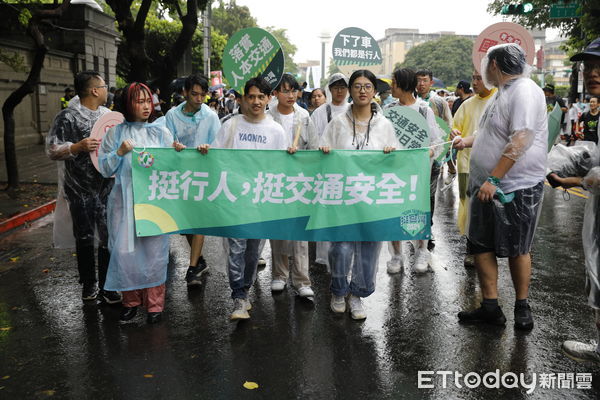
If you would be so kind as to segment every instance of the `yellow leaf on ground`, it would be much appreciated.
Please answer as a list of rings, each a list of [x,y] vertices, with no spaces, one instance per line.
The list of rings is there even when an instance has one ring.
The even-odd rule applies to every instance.
[[[52,396],[56,393],[55,390],[43,390],[45,391],[41,391],[40,393],[48,396]]]
[[[0,331],[8,331],[13,328],[9,327],[2,327],[1,329],[0,327]]]
[[[146,374],[145,373],[144,378],[153,378],[153,374]]]
[[[30,205],[24,204],[23,207],[28,208],[29,206]]]
[[[11,263],[12,262],[16,262],[18,261],[20,257],[16,256],[18,257],[14,257],[10,258]]]
[[[3,377],[2,376],[2,380],[5,380],[11,378],[9,377],[11,376],[7,375]]]
[[[75,257],[76,257],[76,253],[72,253],[72,256]]]
[[[256,389],[260,386],[257,383],[253,382],[246,381],[243,385],[243,387],[250,390]]]

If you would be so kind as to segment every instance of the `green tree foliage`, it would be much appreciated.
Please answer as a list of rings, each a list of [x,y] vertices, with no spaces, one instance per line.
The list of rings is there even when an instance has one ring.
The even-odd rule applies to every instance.
[[[458,36],[444,36],[442,38],[415,46],[407,52],[404,62],[395,67],[410,68],[415,70],[424,69],[428,69],[432,71],[434,76],[442,80],[445,84],[450,85],[456,84],[460,80],[465,80],[469,81],[472,74],[473,68],[471,57],[473,44],[472,40]]]
[[[244,28],[255,27],[257,26],[256,19],[252,16],[248,7],[244,6],[238,6],[235,0],[231,0],[227,4],[223,0],[219,0],[218,6],[212,8],[212,27],[217,30],[228,38],[232,36],[237,31]]]
[[[298,48],[288,40],[286,29],[281,28],[269,27],[264,28],[268,31],[277,39],[283,49],[285,65],[285,72],[296,74],[298,68],[296,64],[294,63],[293,58]]]
[[[600,36],[600,1],[596,0],[578,0],[582,14],[582,18],[554,19],[550,19],[550,9],[552,5],[561,2],[558,0],[527,0],[535,6],[533,12],[524,15],[512,16],[515,22],[520,24],[529,29],[535,29],[556,28],[560,30],[562,36],[569,38],[564,49],[571,55],[581,50],[590,42],[594,39]],[[488,12],[499,15],[503,5],[514,3],[514,0],[493,0],[488,5]]]

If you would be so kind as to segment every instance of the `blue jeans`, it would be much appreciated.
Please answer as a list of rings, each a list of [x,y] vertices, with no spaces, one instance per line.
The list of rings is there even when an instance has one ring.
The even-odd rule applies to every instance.
[[[366,297],[374,292],[378,263],[379,254],[382,242],[373,242],[363,241],[361,242],[331,242],[331,246],[329,252],[329,263],[331,267],[332,280],[331,281],[331,292],[337,296],[345,296],[350,293],[358,297]],[[348,281],[348,276],[351,268],[352,275],[350,283]]]
[[[228,274],[230,286],[232,290],[232,299],[239,298],[246,299],[248,291],[256,279],[257,267],[259,252],[258,252],[260,241],[259,239],[242,239],[228,238],[229,247],[228,262]]]

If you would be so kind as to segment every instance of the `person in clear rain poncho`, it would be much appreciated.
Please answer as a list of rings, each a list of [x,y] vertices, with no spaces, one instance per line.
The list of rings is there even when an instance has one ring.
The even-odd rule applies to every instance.
[[[385,153],[389,153],[400,147],[393,125],[382,113],[378,105],[372,101],[376,92],[376,78],[373,73],[367,70],[356,70],[349,80],[350,92],[353,103],[344,113],[337,116],[328,124],[321,139],[321,150],[326,154],[335,149],[358,150],[381,150]],[[370,296],[374,291],[381,242],[371,241],[362,241],[354,242],[332,242],[329,251],[329,263],[331,267],[331,290],[332,294],[330,306],[335,313],[344,313],[346,309],[346,295],[350,306],[351,318],[358,320],[366,319],[366,314],[360,298]]]
[[[107,100],[107,85],[97,71],[83,71],[75,77],[74,86],[77,93],[78,101],[74,101],[57,115],[46,139],[46,153],[53,160],[63,161],[59,167],[59,183],[54,232],[54,244],[58,247],[70,247],[68,236],[74,235],[79,275],[79,282],[83,284],[82,300],[96,300],[98,293],[97,282],[98,280],[102,300],[110,304],[118,303],[122,300],[119,293],[105,289],[105,280],[109,261],[108,236],[106,221],[106,208],[108,196],[113,184],[112,179],[104,178],[94,167],[90,158],[90,152],[96,151],[100,144],[99,140],[90,138],[92,127],[99,118],[110,110],[102,106]],[[98,243],[98,278],[96,273],[94,248],[96,239]],[[72,221],[72,232],[70,224],[61,223],[60,216]]]
[[[178,106],[168,111],[165,118],[167,127],[173,135],[176,141],[186,147],[195,148],[202,144],[212,144],[220,127],[218,115],[203,103],[209,88],[207,79],[197,75],[190,75],[185,79],[183,92],[186,101]],[[201,285],[201,276],[209,269],[202,254],[202,250],[204,242],[204,235],[197,235],[187,234],[186,238],[190,246],[190,262],[185,278],[188,286]]]
[[[575,153],[577,146],[566,149],[568,155],[575,155],[558,163],[563,165],[564,173],[559,175],[554,173],[549,176],[549,181],[566,188],[578,186],[582,187],[592,195],[587,199],[585,209],[582,236],[585,259],[586,275],[586,291],[589,305],[594,311],[598,342],[594,344],[570,340],[565,341],[562,345],[562,349],[567,356],[578,361],[586,361],[600,364],[600,211],[600,151],[597,145],[591,142],[587,142],[588,151],[579,151]],[[584,83],[588,92],[593,96],[600,96],[600,38],[597,38],[582,52],[573,56],[570,61],[583,61],[583,69]]]
[[[148,309],[147,323],[154,323],[160,320],[165,298],[165,285],[169,252],[169,237],[165,235],[148,237],[137,237],[135,231],[133,209],[132,164],[143,157],[152,157],[151,152],[144,150],[139,155],[132,153],[134,146],[146,149],[156,147],[169,147],[174,145],[173,136],[165,126],[163,117],[153,123],[148,123],[154,108],[151,91],[146,85],[139,83],[132,83],[124,90],[120,100],[120,109],[125,117],[125,122],[110,129],[103,140],[99,154],[99,165],[101,173],[106,177],[115,176],[115,184],[109,198],[108,213],[109,246],[111,253],[110,262],[105,287],[109,290],[120,290],[123,295],[123,308],[119,322],[129,322],[137,313],[137,307],[143,304]]]
[[[325,92],[326,103],[315,109],[311,115],[311,119],[315,128],[315,143],[311,143],[310,148],[317,148],[325,129],[332,119],[338,115],[343,114],[347,110],[349,105],[348,101],[348,79],[343,73],[334,73],[329,77]],[[330,243],[325,241],[321,241],[316,244],[316,263],[328,265],[328,255]]]
[[[498,93],[489,103],[479,123],[477,133],[464,139],[457,136],[454,146],[460,150],[472,146],[468,187],[469,217],[467,230],[468,252],[474,255],[483,298],[480,308],[470,311],[461,311],[458,315],[459,321],[476,323],[483,322],[504,326],[506,319],[498,303],[497,281],[498,277],[497,257],[503,258],[507,257],[516,294],[514,313],[514,324],[516,329],[529,330],[533,328],[533,317],[527,300],[531,275],[531,262],[530,251],[542,203],[547,155],[547,119],[544,94],[537,84],[528,78],[529,70],[523,50],[517,44],[504,44],[491,47],[482,61],[481,69],[486,87],[498,87]]]

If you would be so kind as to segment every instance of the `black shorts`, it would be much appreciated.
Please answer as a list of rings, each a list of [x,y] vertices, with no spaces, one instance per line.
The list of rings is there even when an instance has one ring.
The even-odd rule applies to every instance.
[[[470,207],[467,250],[469,254],[478,254],[492,252],[498,257],[504,258],[528,254],[531,248],[543,197],[544,186],[541,182],[532,187],[515,191],[515,197],[510,203],[502,204],[496,199],[486,203],[479,201],[476,196],[470,197]]]

